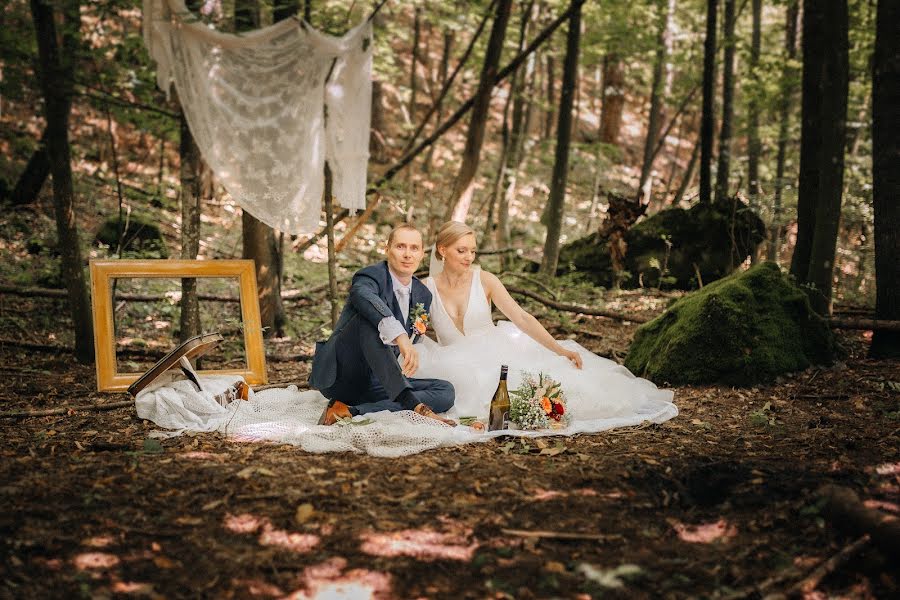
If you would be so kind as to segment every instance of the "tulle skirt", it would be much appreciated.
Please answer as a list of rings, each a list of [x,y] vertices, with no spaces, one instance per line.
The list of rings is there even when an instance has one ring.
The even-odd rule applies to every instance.
[[[455,406],[449,414],[458,418],[465,417],[487,418],[490,402],[498,385],[501,365],[509,366],[508,389],[512,391],[520,386],[524,375],[542,373],[560,382],[567,398],[568,426],[555,433],[564,434],[598,431],[650,421],[658,424],[678,415],[672,391],[660,389],[650,381],[636,377],[624,367],[612,361],[595,355],[574,341],[560,341],[561,345],[580,354],[583,361],[583,369],[579,370],[568,360],[543,347],[507,320],[466,334],[463,339],[448,346],[441,346],[427,338],[417,345],[420,357],[420,367],[415,377],[443,379],[453,383],[456,394]]]

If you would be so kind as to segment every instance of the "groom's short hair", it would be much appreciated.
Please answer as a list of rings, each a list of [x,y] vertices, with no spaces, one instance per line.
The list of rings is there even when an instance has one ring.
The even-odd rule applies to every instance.
[[[404,230],[408,230],[417,232],[424,241],[424,237],[422,236],[421,232],[413,223],[407,222],[403,222],[394,227],[391,231],[388,237],[387,242],[387,246],[390,247],[392,243],[397,232]]]

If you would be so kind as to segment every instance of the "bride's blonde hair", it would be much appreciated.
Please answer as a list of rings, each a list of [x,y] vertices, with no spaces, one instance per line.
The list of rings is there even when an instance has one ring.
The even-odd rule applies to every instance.
[[[436,255],[442,260],[444,259],[438,248],[443,246],[446,247],[454,243],[466,235],[471,235],[475,236],[475,231],[470,227],[463,223],[455,221],[448,221],[441,226],[436,235],[434,243]]]

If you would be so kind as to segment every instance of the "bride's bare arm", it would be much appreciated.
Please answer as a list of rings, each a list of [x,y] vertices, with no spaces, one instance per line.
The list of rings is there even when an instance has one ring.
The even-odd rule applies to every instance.
[[[551,351],[572,361],[578,368],[582,368],[582,359],[578,353],[567,349],[561,346],[533,315],[524,310],[509,293],[499,278],[481,269],[482,284],[487,293],[489,302],[493,302],[511,322],[537,342]]]

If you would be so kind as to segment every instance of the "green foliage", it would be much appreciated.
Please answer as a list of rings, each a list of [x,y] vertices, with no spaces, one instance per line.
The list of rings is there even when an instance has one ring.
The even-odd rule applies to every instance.
[[[835,353],[834,339],[826,323],[811,310],[806,293],[771,263],[762,263],[750,269],[716,282],[675,302],[663,315],[638,329],[625,364],[634,373],[661,383],[690,384],[718,382],[742,386],[770,380],[780,374],[802,369],[811,365],[831,362]]]
[[[102,225],[95,237],[95,243],[105,246],[109,249],[110,254],[115,254],[120,246],[120,242],[123,257],[161,258],[168,258],[168,250],[158,225],[142,218],[133,216],[121,223],[118,218],[107,219]]]

